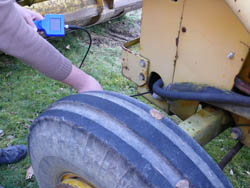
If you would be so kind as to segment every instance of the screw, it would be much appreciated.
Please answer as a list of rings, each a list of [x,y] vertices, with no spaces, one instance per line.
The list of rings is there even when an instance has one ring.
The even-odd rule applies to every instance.
[[[142,59],[140,61],[141,68],[142,66],[144,68],[146,65],[145,61]]]
[[[144,81],[145,79],[145,77],[143,73],[140,73],[139,78],[140,80]]]
[[[236,52],[231,52],[228,54],[228,58],[231,59],[234,57],[235,53]]]
[[[230,132],[231,133],[231,137],[235,140],[241,140],[243,135],[241,129],[234,127],[236,128],[232,128]]]

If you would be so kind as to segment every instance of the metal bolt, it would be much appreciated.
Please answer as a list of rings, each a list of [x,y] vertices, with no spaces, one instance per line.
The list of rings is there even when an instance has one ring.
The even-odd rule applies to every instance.
[[[231,133],[231,137],[235,140],[241,140],[243,135],[241,129],[240,129],[236,127],[234,128],[232,128],[230,132]]]
[[[235,53],[236,52],[231,52],[228,54],[228,58],[231,59],[234,57]]]
[[[144,68],[146,65],[145,61],[142,59],[140,61],[141,68],[142,66]]]
[[[145,77],[143,73],[140,73],[139,78],[140,80],[144,81],[145,79]]]

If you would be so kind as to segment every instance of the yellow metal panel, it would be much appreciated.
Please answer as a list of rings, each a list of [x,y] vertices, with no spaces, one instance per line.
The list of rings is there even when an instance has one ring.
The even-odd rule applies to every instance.
[[[180,118],[183,120],[185,120],[195,113],[197,112],[198,106],[200,102],[198,101],[189,101],[177,100],[179,101],[174,101],[172,102],[171,100],[170,111],[175,114]]]
[[[178,51],[178,57],[174,79],[175,82],[191,82],[203,84],[209,84],[209,85],[226,89],[232,89],[235,77],[239,72],[242,66],[243,62],[249,52],[250,39],[250,35],[230,8],[223,0],[186,0],[183,17],[182,27],[180,37]],[[231,52],[231,59],[228,57]],[[167,38],[165,41],[169,42]]]
[[[140,54],[150,60],[151,63],[149,72],[155,72],[159,74],[163,79],[165,84],[172,82],[174,66],[174,62],[176,53],[176,39],[178,35],[179,28],[182,12],[184,0],[180,0],[177,2],[170,0],[143,0],[142,22],[141,29],[141,39]]]
[[[229,123],[231,120],[230,116],[223,111],[222,110],[218,110],[211,108],[206,108],[201,110],[186,120],[180,123],[179,126],[181,128],[188,134],[196,140],[200,145],[204,145],[210,141],[218,135],[224,130],[228,127]]]
[[[249,33],[250,31],[250,1],[248,0],[225,0],[232,9],[237,16],[238,16],[241,21],[245,26],[247,29]]]

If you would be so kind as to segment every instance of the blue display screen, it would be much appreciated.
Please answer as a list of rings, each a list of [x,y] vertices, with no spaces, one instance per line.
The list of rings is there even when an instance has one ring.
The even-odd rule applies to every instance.
[[[60,31],[61,27],[60,29],[61,24],[60,21],[61,23],[60,19],[55,18],[51,18],[53,19],[50,19],[50,30],[53,31]]]

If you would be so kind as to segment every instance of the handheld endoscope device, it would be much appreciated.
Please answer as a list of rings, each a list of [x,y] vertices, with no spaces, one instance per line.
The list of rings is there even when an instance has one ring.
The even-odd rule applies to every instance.
[[[64,15],[54,14],[46,14],[43,20],[38,20],[34,21],[35,24],[38,30],[44,32],[45,36],[48,37],[61,37],[65,36],[65,28],[64,19]]]

